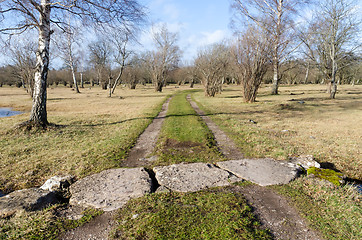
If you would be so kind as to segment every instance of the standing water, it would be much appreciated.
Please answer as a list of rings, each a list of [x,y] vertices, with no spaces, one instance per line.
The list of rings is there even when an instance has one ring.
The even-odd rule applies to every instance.
[[[10,108],[0,108],[0,118],[3,117],[8,117],[18,115],[23,113],[24,112],[16,111],[12,111],[12,109]]]

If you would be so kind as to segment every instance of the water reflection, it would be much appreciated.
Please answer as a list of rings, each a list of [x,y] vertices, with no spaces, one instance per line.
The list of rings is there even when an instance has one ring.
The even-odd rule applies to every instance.
[[[10,108],[0,108],[0,118],[3,117],[8,117],[18,115],[24,113],[19,111],[14,111]]]

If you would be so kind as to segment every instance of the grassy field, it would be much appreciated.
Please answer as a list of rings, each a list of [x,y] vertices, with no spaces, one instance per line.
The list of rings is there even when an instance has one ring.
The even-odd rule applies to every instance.
[[[179,88],[168,86],[163,93],[155,93],[151,86],[140,86],[137,90],[117,89],[115,97],[107,98],[107,92],[96,88],[81,89],[82,94],[76,94],[68,88],[61,87],[48,89],[48,117],[50,122],[61,125],[43,132],[21,132],[13,127],[28,119],[32,101],[23,89],[4,87],[0,88],[0,107],[9,107],[26,112],[21,115],[0,119],[0,191],[6,193],[18,189],[39,186],[49,177],[59,174],[72,174],[79,178],[110,168],[117,168],[125,158],[139,135],[157,114],[168,95],[173,95],[155,154],[160,156],[155,165],[165,165],[181,162],[212,162],[223,159],[216,150],[213,136],[185,99],[186,95],[190,93],[199,106],[233,139],[247,157],[272,157],[280,160],[303,154],[312,154],[324,166],[337,169],[349,177],[361,180],[362,114],[362,86],[340,86],[336,100],[330,100],[325,92],[326,87],[319,85],[281,86],[279,96],[269,95],[270,90],[267,85],[261,89],[256,104],[243,103],[240,86],[226,86],[224,92],[214,98],[205,98],[199,85],[196,90],[189,90],[187,86]],[[268,233],[262,230],[242,196],[221,188],[197,193],[183,194],[170,193],[152,194],[129,202],[117,218],[119,224],[113,235],[117,239],[117,233],[122,232],[123,239],[142,239],[191,238],[202,232],[204,239],[222,239],[214,236],[221,236],[225,239],[270,239]],[[362,216],[361,197],[351,186],[337,187],[305,177],[286,185],[272,188],[290,199],[311,224],[328,239],[361,239],[360,229]],[[79,221],[67,221],[55,218],[56,209],[63,206],[55,206],[39,212],[29,213],[21,212],[8,219],[0,219],[0,239],[55,239],[58,233],[86,222],[99,213],[90,211]]]
[[[269,87],[262,87],[256,103],[251,104],[243,103],[240,87],[236,86],[226,87],[224,92],[214,98],[206,98],[201,91],[196,93],[192,96],[199,104],[212,118],[215,122],[233,138],[246,157],[271,157],[282,160],[294,156],[305,154],[313,154],[317,161],[342,172],[351,178],[362,180],[362,153],[362,128],[361,124],[362,114],[362,86],[339,86],[339,91],[335,100],[327,99],[326,86],[320,85],[308,85],[304,86],[281,86],[279,96],[269,95]],[[248,120],[257,121],[256,125]]]
[[[48,118],[50,122],[61,125],[60,127],[43,132],[31,133],[15,131],[13,126],[28,119],[31,108],[31,100],[23,89],[11,88],[4,87],[0,88],[0,107],[11,107],[15,110],[24,111],[24,114],[0,119],[0,167],[1,171],[0,178],[0,191],[7,193],[13,190],[38,186],[44,183],[46,179],[58,174],[72,174],[79,178],[110,168],[118,167],[120,162],[127,156],[127,152],[140,134],[158,112],[167,95],[171,94],[175,91],[174,87],[166,88],[163,93],[155,93],[151,86],[145,88],[141,86],[137,90],[131,91],[127,89],[118,88],[113,98],[107,98],[107,92],[96,88],[90,88],[81,89],[82,94],[76,94],[71,89],[62,87],[48,89]]]

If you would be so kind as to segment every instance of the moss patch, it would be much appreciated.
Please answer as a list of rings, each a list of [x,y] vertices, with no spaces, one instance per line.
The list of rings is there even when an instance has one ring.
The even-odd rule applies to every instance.
[[[307,174],[309,175],[313,175],[318,178],[326,180],[332,183],[337,186],[340,186],[341,184],[342,176],[343,176],[342,174],[330,169],[322,169],[314,167],[312,167],[307,170]]]

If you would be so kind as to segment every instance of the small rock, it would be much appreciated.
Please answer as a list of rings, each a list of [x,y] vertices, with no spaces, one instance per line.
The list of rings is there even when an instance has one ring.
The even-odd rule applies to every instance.
[[[306,170],[310,168],[310,167],[314,167],[319,168],[321,167],[319,163],[316,161],[314,159],[313,155],[300,155],[302,156],[290,158],[290,163],[297,165],[295,166],[300,166],[302,167]]]
[[[156,193],[167,193],[171,192],[171,190],[164,186],[161,186],[157,188]]]
[[[283,130],[280,132],[289,132],[289,130]]]
[[[16,212],[20,210],[33,211],[42,209],[52,204],[59,203],[59,200],[54,192],[51,192],[44,190],[36,188],[30,188],[32,189],[19,190],[11,193],[5,196],[0,198],[0,218],[10,216]]]
[[[136,219],[139,215],[140,214],[134,214],[132,217],[132,219]]]
[[[35,172],[32,170],[30,170],[26,172],[25,175],[28,176],[34,176]]]
[[[305,102],[303,101],[298,101],[299,104],[305,104]]]
[[[44,190],[60,192],[63,191],[71,185],[74,181],[75,177],[70,175],[66,175],[68,176],[54,176],[47,180],[40,188]]]

